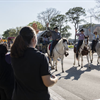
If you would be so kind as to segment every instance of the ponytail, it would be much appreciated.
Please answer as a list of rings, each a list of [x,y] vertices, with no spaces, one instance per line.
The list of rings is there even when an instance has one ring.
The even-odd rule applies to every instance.
[[[19,34],[16,38],[11,48],[11,57],[18,58],[22,57],[24,55],[25,51],[27,48],[31,43],[32,38],[35,36],[35,33],[32,27],[31,27],[25,26],[27,27],[23,27],[20,31]]]
[[[23,56],[25,51],[27,48],[28,44],[26,43],[25,42],[22,36],[20,35],[18,35],[15,40],[11,48],[11,57],[18,58],[22,57]]]

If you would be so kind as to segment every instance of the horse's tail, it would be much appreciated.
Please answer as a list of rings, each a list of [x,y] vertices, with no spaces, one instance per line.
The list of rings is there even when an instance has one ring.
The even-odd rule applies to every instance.
[[[48,44],[47,49],[47,54],[50,55],[49,45],[51,44]]]

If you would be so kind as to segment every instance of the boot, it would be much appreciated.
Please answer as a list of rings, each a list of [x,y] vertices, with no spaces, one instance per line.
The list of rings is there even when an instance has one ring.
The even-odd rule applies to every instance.
[[[70,54],[67,52],[64,53],[66,57]]]
[[[51,49],[50,55],[51,59],[53,56],[52,55],[52,51]]]

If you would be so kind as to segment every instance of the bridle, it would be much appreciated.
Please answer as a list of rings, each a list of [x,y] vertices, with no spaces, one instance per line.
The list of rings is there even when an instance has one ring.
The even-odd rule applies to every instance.
[[[87,40],[87,44],[84,43],[84,41],[83,39],[84,47],[88,48],[89,47],[88,44],[88,38]],[[85,48],[83,48],[81,47],[83,46],[80,47],[81,51]]]
[[[55,48],[55,49],[59,55],[64,55],[64,52],[63,54],[59,53],[56,47]],[[64,43],[63,46],[65,51],[67,49],[68,48],[64,46]]]

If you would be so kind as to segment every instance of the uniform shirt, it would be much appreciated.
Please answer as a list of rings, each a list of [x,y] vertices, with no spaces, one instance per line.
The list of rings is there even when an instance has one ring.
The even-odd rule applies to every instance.
[[[80,37],[79,38],[79,40],[84,40],[84,36],[86,36],[84,34],[80,32],[81,33],[76,33],[76,36]]]
[[[51,32],[52,36],[52,40],[54,40],[59,39],[57,40],[61,39],[61,34],[59,32],[53,31],[49,28],[47,29]]]
[[[50,96],[48,92],[48,89],[44,84],[42,80],[42,76],[46,75],[50,75],[49,70],[49,65],[46,58],[44,54],[40,53],[40,52],[33,48],[28,48],[25,53],[23,57],[21,58],[11,58],[12,62],[13,70],[14,68],[15,84],[15,88],[13,98],[12,100],[49,100]]]
[[[91,32],[92,38],[92,40],[96,40],[98,38],[99,40],[99,35],[95,35],[95,34]]]

